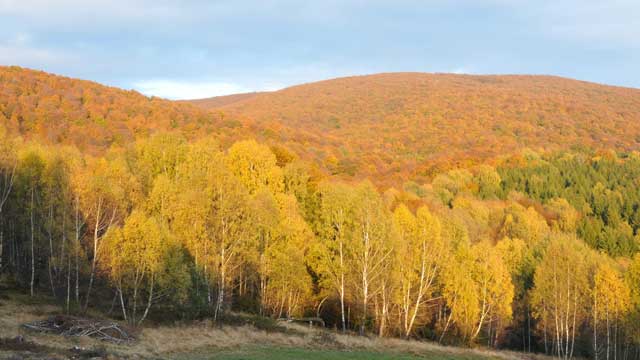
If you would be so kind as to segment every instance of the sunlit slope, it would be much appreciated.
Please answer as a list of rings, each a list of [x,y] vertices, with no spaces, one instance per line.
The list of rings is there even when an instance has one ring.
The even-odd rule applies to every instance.
[[[87,152],[99,153],[112,146],[124,146],[136,139],[160,131],[181,132],[188,140],[212,135],[225,147],[235,140],[253,138],[266,143],[285,147],[330,173],[343,178],[370,178],[380,185],[427,177],[436,168],[444,168],[493,159],[526,147],[537,149],[555,149],[579,146],[632,150],[640,147],[640,90],[607,86],[550,76],[479,76],[446,74],[394,73],[342,78],[301,85],[274,92],[243,94],[200,100],[193,103],[170,101],[85,81],[17,67],[0,67],[0,121],[12,132],[27,138],[52,143],[72,144]]]
[[[12,132],[26,138],[52,143],[72,144],[84,151],[98,153],[114,145],[125,145],[137,138],[144,137],[158,131],[179,131],[189,138],[194,138],[205,135],[213,135],[225,144],[237,138],[250,137],[255,131],[236,121],[229,121],[217,114],[189,104],[170,101],[153,97],[147,97],[139,93],[106,86],[93,82],[75,79],[17,67],[0,67],[0,122]]]
[[[241,101],[243,101],[265,93],[263,92],[251,92],[249,93],[244,93],[228,95],[199,99],[182,101],[187,103],[191,103],[199,107],[206,109],[213,109],[232,104]]]
[[[335,79],[291,87],[280,91],[262,94],[216,108],[240,119],[251,119],[262,125],[285,126],[303,131],[308,135],[303,142],[284,138],[286,142],[293,143],[296,151],[305,153],[337,172],[346,172],[369,176],[404,177],[425,173],[434,164],[449,166],[451,162],[492,158],[525,147],[551,149],[579,146],[605,147],[624,150],[637,149],[640,144],[640,90],[608,86],[550,76],[481,76],[446,74],[404,73],[389,73]]]

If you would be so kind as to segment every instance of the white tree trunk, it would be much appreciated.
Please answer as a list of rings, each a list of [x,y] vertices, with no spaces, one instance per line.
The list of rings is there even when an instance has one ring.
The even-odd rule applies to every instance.
[[[31,193],[31,201],[30,214],[31,236],[31,268],[30,291],[30,296],[33,297],[34,295],[35,269],[35,246],[34,242],[35,238],[34,233],[35,229],[34,222],[34,191],[32,188]]]

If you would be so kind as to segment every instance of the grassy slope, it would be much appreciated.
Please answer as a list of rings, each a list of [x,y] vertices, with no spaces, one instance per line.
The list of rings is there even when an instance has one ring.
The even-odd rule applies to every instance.
[[[65,338],[53,335],[32,333],[20,328],[21,324],[50,316],[59,313],[59,308],[50,304],[50,299],[42,298],[31,299],[28,295],[20,294],[0,288],[0,359],[15,357],[26,359],[59,359],[68,358],[74,354],[70,349],[75,346],[85,349],[85,354],[103,354],[104,358],[131,359],[173,359],[196,360],[223,359],[410,359],[449,359],[453,360],[476,359],[523,359],[544,358],[512,352],[499,352],[490,350],[444,347],[433,343],[390,339],[367,338],[348,335],[341,335],[322,330],[310,329],[304,326],[291,326],[284,331],[268,332],[247,326],[218,328],[207,324],[192,324],[145,327],[139,334],[139,341],[130,346],[119,346],[105,343],[89,338]],[[6,342],[20,335],[28,342],[17,348],[8,346]]]

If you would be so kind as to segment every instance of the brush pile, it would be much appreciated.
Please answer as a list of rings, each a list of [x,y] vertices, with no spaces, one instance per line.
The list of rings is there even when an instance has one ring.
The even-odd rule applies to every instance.
[[[21,325],[28,330],[55,334],[72,337],[75,336],[86,336],[118,344],[124,344],[133,342],[135,338],[131,333],[118,324],[114,322],[102,320],[86,319],[70,316],[57,315],[47,319]]]

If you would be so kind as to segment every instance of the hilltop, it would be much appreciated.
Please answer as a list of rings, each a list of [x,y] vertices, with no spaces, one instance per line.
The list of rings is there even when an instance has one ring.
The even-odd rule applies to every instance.
[[[255,97],[267,93],[265,92],[252,92],[248,93],[242,93],[229,95],[219,96],[209,98],[190,100],[180,101],[186,103],[190,103],[204,109],[215,109],[224,106],[229,105],[245,100],[250,99]]]

